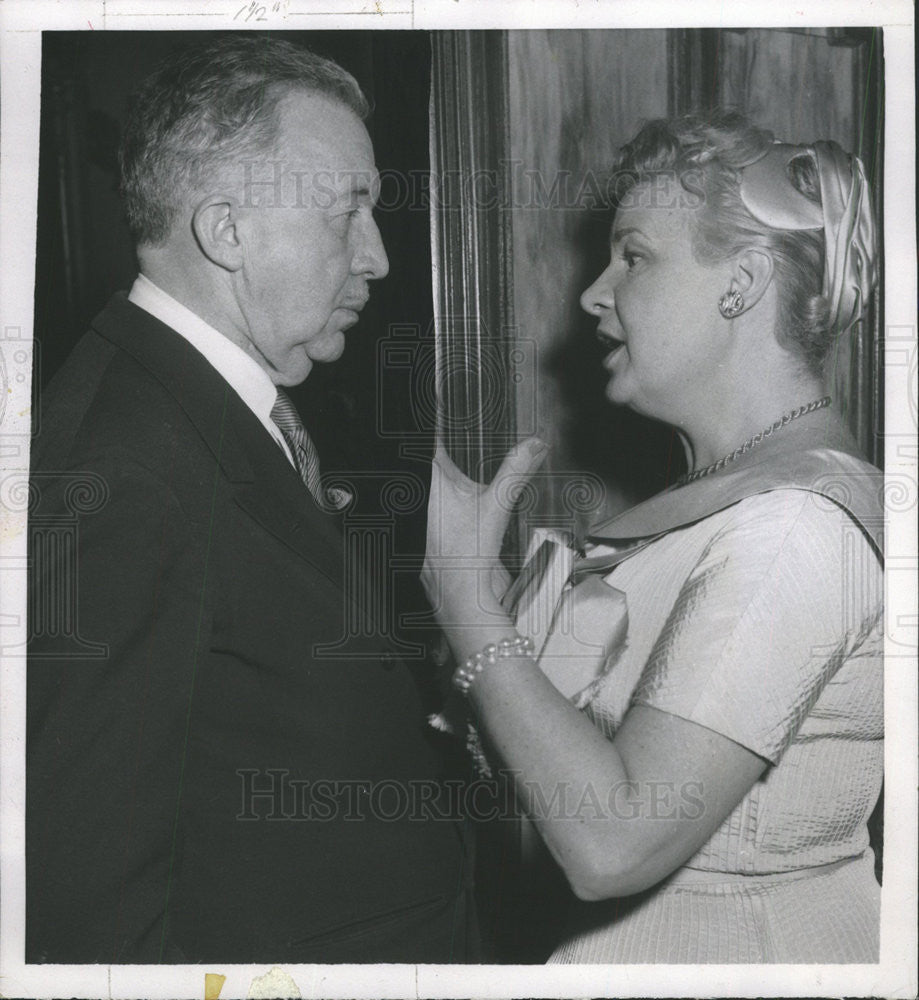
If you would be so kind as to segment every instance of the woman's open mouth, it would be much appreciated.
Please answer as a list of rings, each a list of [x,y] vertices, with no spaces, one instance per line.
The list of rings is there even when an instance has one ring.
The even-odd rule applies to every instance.
[[[624,346],[624,341],[617,338],[605,332],[598,330],[596,333],[596,339],[606,357],[616,353]]]

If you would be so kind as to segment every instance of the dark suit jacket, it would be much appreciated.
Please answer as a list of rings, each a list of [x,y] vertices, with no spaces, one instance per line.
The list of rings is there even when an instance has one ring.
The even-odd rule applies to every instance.
[[[463,849],[457,826],[435,800],[439,767],[410,674],[349,595],[360,589],[346,586],[340,517],[321,512],[276,443],[224,380],[182,337],[119,295],[98,316],[42,399],[42,426],[33,449],[27,780],[27,962],[333,961],[445,962],[464,960]],[[353,633],[338,658],[318,647],[331,646]]]

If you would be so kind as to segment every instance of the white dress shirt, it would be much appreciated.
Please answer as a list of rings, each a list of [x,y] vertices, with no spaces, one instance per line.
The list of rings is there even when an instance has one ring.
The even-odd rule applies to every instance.
[[[250,409],[282,449],[293,467],[297,468],[289,449],[279,429],[270,417],[277,395],[277,390],[266,371],[241,348],[163,290],[141,273],[135,281],[129,294],[129,300],[174,330],[191,344],[217,371]]]

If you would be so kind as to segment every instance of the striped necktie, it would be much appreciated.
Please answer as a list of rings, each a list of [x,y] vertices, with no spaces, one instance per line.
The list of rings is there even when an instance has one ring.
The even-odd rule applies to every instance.
[[[304,426],[294,405],[284,390],[278,387],[276,400],[270,414],[272,420],[281,432],[291,451],[298,472],[301,478],[318,504],[324,508],[326,501],[320,482],[319,457],[315,447]]]

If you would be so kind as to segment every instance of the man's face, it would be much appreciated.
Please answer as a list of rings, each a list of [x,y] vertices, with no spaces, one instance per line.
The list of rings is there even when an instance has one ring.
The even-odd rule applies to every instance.
[[[238,227],[245,254],[244,264],[234,275],[236,299],[242,314],[247,348],[278,385],[296,385],[305,379],[314,363],[338,360],[344,348],[344,331],[354,325],[369,296],[368,282],[388,274],[388,260],[372,213],[378,181],[370,138],[360,119],[346,106],[319,95],[295,92],[282,99],[280,140],[275,162],[280,161],[280,188],[265,182],[275,180],[274,163],[250,165]]]

